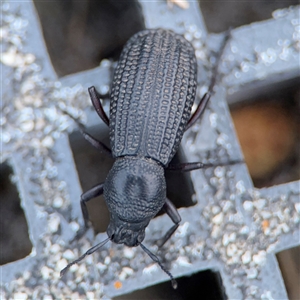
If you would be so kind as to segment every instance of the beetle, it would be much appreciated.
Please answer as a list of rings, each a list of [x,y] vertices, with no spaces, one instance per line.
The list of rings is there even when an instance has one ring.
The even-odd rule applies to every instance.
[[[191,109],[196,96],[197,74],[197,64],[194,49],[190,43],[182,36],[170,30],[158,29],[151,29],[136,33],[127,43],[122,52],[114,74],[111,91],[110,118],[105,113],[102,106],[100,96],[94,86],[88,89],[92,103],[99,116],[109,127],[111,149],[90,135],[81,126],[81,131],[85,139],[95,147],[113,156],[115,161],[104,183],[99,184],[82,194],[80,203],[85,223],[79,234],[80,235],[89,227],[89,218],[86,203],[93,198],[103,194],[110,213],[110,221],[107,231],[108,238],[90,249],[76,260],[68,264],[61,272],[61,277],[74,264],[96,251],[109,241],[131,247],[140,246],[162,269],[171,279],[172,284],[175,289],[177,284],[171,273],[165,269],[156,256],[142,244],[145,236],[145,229],[160,210],[164,209],[174,224],[159,243],[160,248],[171,236],[179,226],[181,218],[175,206],[166,196],[166,185],[164,171],[169,170],[189,171],[209,166],[199,162],[174,165],[170,164],[179,147],[184,132],[194,124],[202,115],[209,100],[216,80],[214,75],[207,93],[203,96],[197,108],[191,117]],[[221,49],[225,49],[226,38]]]

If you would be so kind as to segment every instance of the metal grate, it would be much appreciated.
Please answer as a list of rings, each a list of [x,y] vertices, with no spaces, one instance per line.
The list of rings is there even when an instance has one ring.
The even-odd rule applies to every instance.
[[[107,235],[101,232],[94,239],[91,231],[77,243],[69,244],[79,226],[83,222],[79,205],[80,185],[70,146],[68,134],[75,130],[75,125],[61,110],[66,110],[74,116],[85,120],[88,127],[98,125],[100,134],[106,130],[91,108],[87,94],[87,86],[95,85],[100,90],[106,90],[110,80],[110,63],[104,62],[98,68],[58,79],[52,67],[44,44],[33,2],[2,2],[2,71],[3,77],[2,92],[2,161],[12,166],[27,222],[33,249],[30,255],[17,261],[1,266],[1,299],[50,299],[79,298],[98,299],[115,297],[167,281],[167,276],[139,249],[109,244],[100,252],[93,255],[78,265],[73,266],[68,274],[61,280],[58,273],[71,260],[77,257],[93,244],[104,239]],[[196,205],[178,209],[183,221],[175,235],[160,252],[165,264],[175,277],[183,277],[208,269],[219,272],[226,295],[230,299],[288,299],[275,254],[280,251],[299,245],[299,222],[300,218],[299,181],[263,189],[254,189],[245,164],[191,172]],[[219,70],[224,74],[201,123],[196,125],[185,134],[182,144],[183,154],[191,161],[211,159],[222,162],[242,157],[227,107],[226,92],[230,95],[230,101],[236,102],[242,94],[299,76],[299,6],[275,11],[273,19],[233,29],[232,37]],[[199,93],[203,92],[209,83],[210,53],[218,50],[223,35],[207,34],[198,4],[190,1],[188,9],[174,8],[170,10],[165,2],[148,2],[140,1],[147,28],[160,27],[169,28],[181,33],[194,44],[199,65]],[[166,215],[154,219],[146,231],[145,244],[156,252],[155,242],[172,224]]]

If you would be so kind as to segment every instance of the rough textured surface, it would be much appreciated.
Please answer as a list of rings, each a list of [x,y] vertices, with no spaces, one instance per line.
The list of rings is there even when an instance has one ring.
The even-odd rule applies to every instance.
[[[113,155],[117,157],[129,155],[134,156],[150,157],[160,162],[164,165],[168,164],[177,151],[183,135],[185,126],[190,116],[190,112],[195,98],[197,70],[194,50],[189,42],[179,35],[171,31],[159,29],[160,30],[146,30],[136,34],[128,41],[122,53],[116,69],[112,86],[110,116],[110,136]]]

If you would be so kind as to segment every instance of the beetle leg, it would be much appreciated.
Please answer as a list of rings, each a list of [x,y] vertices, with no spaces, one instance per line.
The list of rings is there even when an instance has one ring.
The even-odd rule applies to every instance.
[[[99,94],[94,86],[88,88],[88,91],[93,105],[96,111],[99,116],[108,127],[109,125],[109,119],[104,110],[100,99],[100,95]]]
[[[164,205],[163,208],[168,215],[174,223],[174,224],[166,233],[163,238],[158,241],[158,247],[161,248],[171,237],[174,233],[178,227],[181,220],[181,218],[176,208],[172,202],[171,202],[167,197]]]
[[[211,96],[211,92],[210,91],[206,93],[205,94],[200,101],[196,110],[189,120],[186,126],[185,131],[189,129],[190,127],[196,123],[196,122],[201,116],[205,110],[206,107],[209,100]]]
[[[85,126],[81,123],[79,121],[66,111],[62,110],[62,111],[70,117],[78,126],[81,133],[85,139],[86,140],[96,148],[101,151],[107,154],[111,157],[112,155],[111,151],[106,145],[99,141],[88,133],[86,131]]]
[[[84,220],[84,226],[79,230],[74,238],[71,242],[72,242],[81,238],[85,233],[89,227],[89,216],[87,208],[86,203],[92,199],[103,194],[103,191],[104,183],[100,183],[89,190],[85,192],[81,195],[81,199],[80,202],[82,213]]]
[[[88,226],[89,217],[87,208],[86,203],[87,202],[94,198],[103,194],[103,191],[104,183],[100,183],[89,190],[85,192],[81,195],[81,199],[80,201],[82,213],[84,218],[85,226],[85,227],[89,227]]]
[[[229,29],[226,34],[221,46],[220,50],[217,56],[216,62],[213,68],[212,72],[212,76],[210,84],[208,90],[204,95],[200,101],[198,106],[196,110],[189,120],[185,129],[186,130],[188,130],[202,115],[213,92],[214,87],[216,83],[218,74],[218,67],[223,54],[229,40],[231,36],[231,29]]]
[[[170,164],[166,169],[166,170],[171,171],[176,171],[187,172],[199,169],[206,169],[212,167],[223,166],[227,166],[241,163],[245,163],[244,162],[243,160],[234,160],[224,163],[208,163],[196,162],[186,163],[174,164]]]
[[[82,134],[85,139],[93,146],[99,150],[107,154],[112,157],[112,155],[111,151],[106,145],[89,134],[85,131],[80,128]]]

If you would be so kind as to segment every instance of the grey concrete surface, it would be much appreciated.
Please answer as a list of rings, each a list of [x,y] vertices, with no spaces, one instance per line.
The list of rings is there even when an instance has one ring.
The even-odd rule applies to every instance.
[[[87,93],[87,86],[94,85],[101,90],[106,90],[109,85],[109,61],[98,68],[58,79],[51,66],[32,2],[2,2],[2,75],[2,146],[1,161],[11,165],[17,180],[17,186],[28,224],[30,237],[33,247],[31,254],[23,259],[1,266],[1,299],[106,299],[132,292],[168,280],[166,274],[139,249],[107,244],[103,249],[71,268],[64,278],[59,277],[60,270],[90,247],[106,238],[106,233],[100,233],[94,238],[91,230],[77,243],[69,244],[82,222],[79,200],[81,187],[69,144],[68,134],[75,130],[76,126],[63,110],[82,120],[88,127],[99,124],[100,120],[92,109]],[[178,209],[183,220],[177,232],[161,251],[159,255],[165,258],[166,266],[176,278],[208,269],[219,271],[228,299],[287,299],[286,291],[275,256],[276,252],[299,245],[299,224],[300,218],[299,181],[259,190],[254,188],[245,164],[238,164],[191,172],[191,178],[195,194],[192,198],[198,203],[191,207]],[[222,78],[215,91],[201,124],[197,124],[186,133],[182,142],[182,150],[190,162],[199,160],[221,162],[243,157],[234,131],[226,100],[228,93],[233,102],[238,100],[238,96],[253,89],[299,76],[300,27],[298,6],[277,11],[272,19],[234,29],[220,67]],[[170,28],[185,35],[194,45],[199,66],[199,94],[204,92],[208,85],[213,59],[212,51],[217,52],[224,35],[208,34],[197,3],[191,1],[188,9],[184,10],[178,7],[169,8],[165,2],[141,2],[147,28],[159,27]],[[154,253],[158,250],[154,243],[171,225],[170,219],[165,215],[154,219],[147,228],[145,243]],[[116,288],[120,281],[123,287]],[[269,225],[261,226],[265,220]]]

